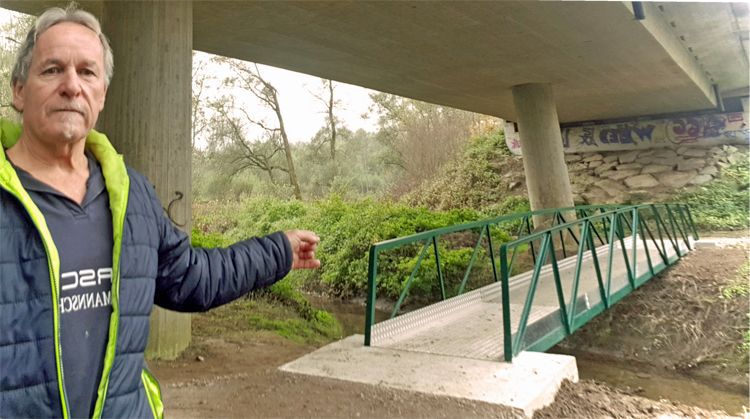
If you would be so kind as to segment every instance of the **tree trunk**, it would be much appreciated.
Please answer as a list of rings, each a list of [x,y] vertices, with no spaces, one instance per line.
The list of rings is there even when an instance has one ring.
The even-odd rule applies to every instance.
[[[330,99],[328,108],[329,112],[329,118],[331,125],[331,159],[334,160],[335,158],[336,131],[335,122],[333,112],[334,103],[333,90],[332,80],[329,80],[328,83],[330,94]]]
[[[279,123],[279,127],[284,147],[288,168],[291,183],[294,188],[295,196],[298,200],[302,201],[302,198],[299,185],[296,176],[291,150],[285,128],[278,101],[274,93],[275,109]]]

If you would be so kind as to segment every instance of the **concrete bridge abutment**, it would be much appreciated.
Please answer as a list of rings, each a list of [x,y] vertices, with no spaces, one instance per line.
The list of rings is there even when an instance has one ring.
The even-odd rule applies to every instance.
[[[109,37],[114,54],[115,74],[107,93],[107,104],[101,114],[97,128],[106,134],[119,153],[123,154],[125,162],[149,178],[170,218],[178,227],[189,234],[191,226],[191,80],[193,21],[193,10],[191,1],[170,2],[148,1],[119,1],[104,3],[101,19],[103,30]],[[150,334],[146,356],[162,358],[174,358],[189,345],[191,338],[191,319],[189,314],[172,312],[155,306],[150,319]]]
[[[530,203],[532,211],[545,209],[571,207],[574,205],[571,185],[565,160],[559,121],[551,84],[535,83],[513,86],[512,92],[520,138],[524,167]],[[533,216],[533,222],[536,230],[547,228],[552,224],[552,215]],[[568,222],[575,219],[574,214],[570,214],[565,217]]]

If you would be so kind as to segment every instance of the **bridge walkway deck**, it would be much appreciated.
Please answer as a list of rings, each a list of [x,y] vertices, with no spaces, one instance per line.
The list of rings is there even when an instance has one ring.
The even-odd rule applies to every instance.
[[[373,328],[371,345],[386,348],[495,361],[502,361],[504,354],[502,287],[498,282],[376,324]],[[563,326],[560,308],[552,266],[548,263],[542,270],[533,303],[524,339],[524,347],[531,347]],[[592,254],[588,252],[582,261],[576,312],[577,316],[603,303]],[[522,311],[527,297],[532,275],[531,270],[509,278],[512,335],[517,333]],[[629,286],[628,272],[621,246],[618,242],[613,249],[619,257],[612,257],[611,294]],[[569,307],[577,261],[576,255],[558,261],[559,276]],[[636,246],[636,278],[651,274],[644,244],[640,240]],[[650,259],[655,273],[666,267],[654,243],[647,240]],[[606,245],[597,248],[597,258],[605,282],[609,249]],[[670,263],[678,258],[677,249],[670,243],[665,244]],[[632,238],[628,238],[623,241],[629,258],[633,255]],[[686,243],[680,239],[678,245],[682,255],[687,252]],[[536,346],[535,350],[547,350]]]

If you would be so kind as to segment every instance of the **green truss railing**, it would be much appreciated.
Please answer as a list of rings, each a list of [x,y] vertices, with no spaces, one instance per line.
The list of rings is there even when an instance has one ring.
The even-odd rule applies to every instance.
[[[368,291],[365,336],[365,346],[371,344],[371,330],[374,325],[378,259],[379,252],[424,241],[424,247],[390,317],[396,317],[429,248],[433,247],[442,299],[447,299],[438,246],[438,238],[443,235],[470,230],[479,230],[479,237],[457,294],[463,293],[483,240],[486,234],[494,281],[501,282],[502,292],[505,361],[509,361],[523,350],[544,351],[639,286],[690,249],[690,233],[696,241],[698,237],[688,206],[680,204],[651,204],[635,206],[581,206],[537,211],[517,214],[437,229],[374,244],[369,248]],[[557,291],[562,327],[529,344],[524,343],[529,317],[542,269],[547,263],[551,265]],[[511,333],[510,290],[509,279],[518,256],[525,247],[534,265],[528,292],[515,336]],[[581,274],[582,261],[587,252],[592,256],[601,298],[601,303],[577,314],[577,297]],[[577,247],[577,256],[570,304],[566,303],[559,272],[557,254],[567,259],[570,247]],[[498,250],[500,266],[498,270],[490,227],[519,220],[521,224],[515,240],[502,244]],[[612,291],[612,271],[615,245],[619,241],[628,276],[627,287]],[[645,248],[649,271],[636,278],[636,244],[640,238]],[[544,231],[533,232],[532,222],[534,215],[552,219],[552,226]],[[596,240],[602,246],[609,246],[606,269],[603,273],[596,252]],[[658,252],[662,263],[656,264],[652,262],[648,246],[649,240]],[[628,255],[624,241],[626,237],[632,237],[632,255]],[[671,260],[668,256],[667,242],[675,249],[677,256]],[[567,221],[573,213],[577,220]],[[686,247],[684,252],[681,247],[680,238]]]

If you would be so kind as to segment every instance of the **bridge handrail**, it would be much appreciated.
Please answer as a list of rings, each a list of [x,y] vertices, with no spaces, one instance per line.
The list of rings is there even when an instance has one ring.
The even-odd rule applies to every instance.
[[[579,265],[586,246],[595,250],[593,234],[597,236],[602,245],[609,244],[611,254],[615,240],[624,241],[624,224],[630,228],[635,244],[639,231],[646,247],[646,241],[643,231],[648,231],[652,241],[657,242],[644,220],[646,216],[638,217],[640,212],[651,211],[662,247],[656,246],[662,259],[668,264],[662,229],[680,257],[678,231],[689,248],[688,234],[692,231],[694,239],[698,238],[689,208],[682,204],[648,204],[634,206],[604,205],[580,206],[536,211],[509,215],[422,232],[373,244],[369,252],[367,309],[365,332],[365,345],[370,346],[375,316],[378,252],[418,242],[425,241],[424,247],[391,315],[391,319],[396,315],[422,262],[430,245],[434,248],[437,272],[441,287],[442,299],[446,300],[445,289],[437,243],[437,238],[442,235],[480,228],[480,235],[458,292],[462,294],[485,233],[487,237],[495,282],[502,281],[505,358],[508,362],[522,350],[521,345],[532,300],[528,298],[523,311],[525,318],[516,336],[516,342],[511,342],[511,332],[508,280],[520,245],[529,244],[535,267],[529,294],[532,298],[542,268],[549,256],[558,282],[557,265],[552,236],[559,233],[564,259],[567,255],[563,234],[567,231],[578,246]],[[502,244],[499,249],[501,266],[499,279],[490,230],[491,225],[523,219],[515,240]],[[544,231],[532,232],[531,220],[535,215],[551,215],[554,224]],[[572,333],[574,320],[562,315],[566,333]],[[562,290],[558,286],[558,292],[561,303],[561,313],[566,312]],[[629,262],[627,262],[629,279],[633,288],[639,284],[635,284]],[[658,209],[666,213],[672,232],[661,218]],[[568,222],[564,217],[573,212],[579,219]],[[580,275],[580,267],[576,272],[574,280],[576,293]],[[534,243],[537,239],[542,241],[537,258]],[[602,283],[599,267],[594,255],[598,279]],[[603,230],[601,235],[594,222],[601,222]],[[602,297],[607,309],[610,304],[610,297]],[[608,285],[611,275],[611,257],[607,280]],[[629,212],[632,216],[632,225],[625,217]],[[650,270],[654,270],[647,250],[647,254]],[[513,253],[509,263],[507,254],[512,248]],[[577,237],[576,230],[580,227],[584,228]],[[603,238],[606,229],[610,229],[610,234]],[[632,267],[635,269],[635,247]]]
[[[529,235],[532,231],[531,220],[533,216],[553,214],[553,221],[564,220],[562,213],[568,213],[574,211],[578,214],[585,214],[589,211],[598,212],[603,212],[623,207],[622,205],[588,205],[562,208],[558,209],[548,209],[507,215],[494,218],[435,229],[406,236],[387,240],[373,244],[369,249],[368,270],[368,289],[365,334],[365,345],[369,347],[371,339],[371,329],[374,324],[375,313],[377,263],[377,256],[379,252],[425,240],[427,241],[415,268],[403,291],[391,316],[392,319],[398,311],[412,281],[430,244],[432,244],[436,254],[438,274],[441,284],[442,296],[445,301],[444,284],[437,249],[437,237],[442,235],[480,228],[482,228],[482,236],[487,227],[494,224],[522,219],[522,224],[517,236],[522,236],[525,227]],[[479,241],[464,278],[467,278],[473,264],[482,237]],[[496,278],[496,271],[493,257],[493,272]],[[488,235],[488,239],[491,247],[491,235]]]
[[[689,236],[691,232],[696,241],[698,237],[689,207],[683,204],[648,204],[621,208],[555,226],[503,244],[499,247],[503,306],[504,348],[505,360],[510,361],[523,350],[533,347],[549,347],[548,343],[523,344],[534,294],[538,285],[541,269],[549,258],[555,280],[561,318],[565,335],[571,334],[597,313],[590,313],[580,319],[576,318],[576,307],[583,257],[588,249],[593,260],[603,307],[599,312],[610,307],[616,301],[651,278],[656,272],[650,256],[646,231],[665,266],[670,263],[664,239],[664,233],[675,250],[679,259],[683,253],[679,241],[680,237],[689,251],[691,247]],[[536,260],[526,300],[522,312],[517,333],[514,339],[511,332],[510,293],[509,285],[512,263],[508,263],[508,252],[522,245],[541,238],[540,255]],[[564,292],[561,285],[558,264],[552,239],[554,234],[566,231],[572,232],[575,227],[581,227],[580,236],[575,238],[579,245],[570,303],[566,305]],[[627,272],[628,284],[614,296],[611,289],[614,246],[619,240]],[[609,246],[608,252],[606,278],[602,273],[597,256],[592,233],[596,231],[595,223],[601,220],[605,230],[609,230],[606,242]],[[641,279],[636,276],[637,256],[636,244],[640,236],[643,243],[650,273]],[[632,237],[632,261],[628,256],[625,244],[624,225],[630,229]],[[654,237],[645,218],[648,212],[652,214],[658,237]],[[668,224],[660,217],[659,209],[666,213]]]
[[[521,218],[529,218],[535,215],[555,214],[581,210],[593,210],[608,209],[610,210],[625,207],[622,205],[590,205],[586,206],[579,206],[556,209],[552,209],[540,210],[497,217],[490,219],[471,222],[426,231],[402,237],[387,240],[373,244],[369,249],[379,251],[387,250],[407,244],[409,244],[431,238],[437,236],[478,228],[491,224],[497,224],[501,222],[512,221]]]

